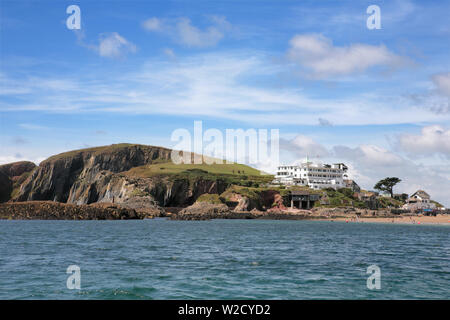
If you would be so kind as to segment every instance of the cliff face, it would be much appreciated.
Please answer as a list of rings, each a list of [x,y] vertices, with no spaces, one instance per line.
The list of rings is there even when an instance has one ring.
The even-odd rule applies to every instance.
[[[49,158],[41,163],[22,186],[19,194],[15,199],[19,201],[42,200],[49,200],[81,204],[97,201],[97,187],[110,184],[110,182],[118,184],[124,188],[127,182],[114,180],[115,174],[128,170],[133,167],[151,163],[158,160],[169,161],[171,150],[158,147],[135,145],[112,145],[114,146],[86,149],[62,154]]]
[[[10,197],[12,190],[12,182],[10,178],[5,174],[1,171],[0,172],[0,203],[8,201],[10,198]]]
[[[230,185],[220,180],[199,178],[191,179],[166,175],[157,175],[149,177],[138,177],[127,174],[129,169],[155,163],[162,163],[170,161],[171,150],[159,147],[136,145],[113,145],[111,146],[74,151],[54,156],[44,161],[36,168],[22,185],[18,194],[13,200],[18,201],[49,200],[72,204],[109,203],[113,202],[122,206],[134,209],[140,209],[145,208],[156,209],[160,206],[178,206],[192,204],[202,193],[221,193]]]
[[[188,179],[177,179],[173,180],[167,177],[165,177],[160,180],[152,181],[151,187],[148,192],[152,195],[159,205],[164,206],[175,206],[193,204],[200,195],[207,193],[220,194],[230,185],[220,180],[207,180],[200,178],[192,181]]]
[[[36,166],[34,163],[27,161],[22,161],[1,165],[0,168],[0,202],[5,202],[9,200],[13,196],[15,191],[17,191],[21,184],[25,181],[29,174]]]

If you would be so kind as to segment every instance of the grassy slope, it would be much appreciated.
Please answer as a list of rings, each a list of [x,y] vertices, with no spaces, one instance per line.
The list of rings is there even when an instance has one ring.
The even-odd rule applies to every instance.
[[[437,208],[443,208],[444,206],[438,202],[433,200],[430,201],[435,204]]]
[[[10,198],[12,198],[16,197],[19,193],[21,184],[30,176],[31,172],[31,171],[29,172],[25,172],[13,183],[13,187]]]
[[[224,203],[224,199],[222,198],[217,194],[202,194],[201,196],[197,198],[196,202],[198,203],[207,202],[205,203],[216,204],[222,204]]]
[[[172,179],[187,179],[191,181],[199,179],[210,180],[222,180],[228,183],[232,184],[257,187],[264,183],[267,183],[274,179],[272,175],[261,174],[259,170],[243,164],[234,163],[230,164],[226,163],[200,164],[175,164],[171,161],[167,162],[159,162],[142,166],[135,167],[124,173],[129,176],[145,178],[154,177],[169,177]]]
[[[243,178],[245,181],[247,176],[263,177],[262,179],[258,179],[256,180],[269,181],[274,177],[267,174],[265,178],[261,175],[259,170],[246,165],[234,163],[230,164],[225,163],[221,164],[213,163],[215,164],[181,164],[177,165],[170,161],[156,160],[151,164],[133,168],[126,172],[127,175],[139,177],[150,177],[160,175],[188,175],[205,173],[212,175],[229,175]],[[135,146],[148,147],[154,147],[143,145],[122,143],[112,145],[89,148],[70,151],[55,155],[44,161],[51,161],[75,156],[80,153],[107,154],[116,152],[126,148]],[[162,147],[158,147],[156,148],[167,149]]]
[[[353,192],[348,188],[338,189],[339,190],[327,189],[321,191],[328,196],[329,204],[320,204],[319,201],[315,203],[315,207],[333,207],[348,206],[352,205],[356,207],[364,208],[365,206],[363,202],[358,200],[352,196]]]
[[[143,145],[137,144],[121,143],[119,144],[114,144],[106,146],[102,146],[89,148],[75,150],[62,153],[52,156],[43,161],[50,161],[62,159],[72,157],[78,154],[82,153],[105,154],[110,154],[120,150],[128,147],[139,146],[143,147],[143,148],[147,147],[151,147],[169,150],[167,148],[154,146]]]
[[[31,169],[31,171],[23,172],[20,176],[16,177],[16,181],[12,181],[12,188],[11,193],[8,198],[9,199],[13,198],[19,194],[20,188],[22,183],[28,178],[32,171]],[[0,165],[0,170],[3,170],[5,166],[8,166],[12,164],[18,164],[28,162],[26,161],[18,161],[20,162],[16,162],[3,165]],[[6,177],[7,176],[9,175],[5,173]]]
[[[393,207],[400,208],[404,203],[404,202],[388,197],[380,197],[378,198],[382,206],[386,208],[389,207]]]
[[[149,177],[162,174],[178,174],[190,170],[202,170],[212,174],[225,174],[245,176],[260,176],[260,171],[246,165],[240,164],[182,164],[175,164],[171,162],[166,162],[164,163],[160,163],[147,165],[133,168],[128,171],[127,174],[142,177]]]

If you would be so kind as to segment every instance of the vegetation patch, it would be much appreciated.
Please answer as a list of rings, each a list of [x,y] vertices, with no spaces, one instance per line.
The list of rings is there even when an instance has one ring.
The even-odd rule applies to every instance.
[[[206,164],[183,164],[177,165],[171,162],[146,165],[133,168],[123,174],[134,177],[145,178],[157,177],[166,178],[173,181],[186,179],[191,183],[201,180],[220,181],[226,184],[250,187],[258,187],[273,180],[273,176],[261,175],[259,171],[246,165],[238,164],[214,164],[210,165]]]
[[[202,194],[197,198],[196,202],[199,203],[220,204],[222,204],[225,202],[224,199],[217,194]]]
[[[149,177],[161,174],[173,174],[190,172],[231,175],[242,177],[247,176],[261,176],[260,171],[256,169],[246,165],[234,163],[230,164],[176,164],[171,161],[166,162],[162,162],[136,167],[129,170],[127,174],[143,177]],[[270,176],[272,180],[274,176]]]
[[[393,207],[396,208],[400,208],[404,203],[401,201],[388,197],[380,196],[382,197],[378,197],[378,201],[380,202],[380,206],[383,208]]]
[[[16,197],[19,193],[21,184],[30,176],[31,172],[30,170],[29,172],[25,172],[21,175],[20,175],[18,179],[13,182],[13,187],[10,198],[12,198]]]
[[[355,195],[352,190],[348,188],[343,188],[336,190],[332,188],[328,188],[321,191],[323,197],[327,197],[327,201],[325,204],[321,204],[319,200],[315,203],[315,207],[335,207],[352,206],[360,208],[367,208],[367,205],[362,201],[358,200],[358,198],[353,196]]]
[[[444,206],[438,202],[433,200],[431,200],[432,204],[433,202],[437,208],[443,208]]]
[[[136,188],[136,189],[133,190],[130,195],[132,197],[143,197],[151,195],[147,192],[143,190],[141,190]]]

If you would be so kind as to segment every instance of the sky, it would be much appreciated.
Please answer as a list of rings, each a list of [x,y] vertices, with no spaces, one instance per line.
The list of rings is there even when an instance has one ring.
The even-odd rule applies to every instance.
[[[193,130],[194,121],[202,121],[203,129],[278,129],[280,136],[280,163],[287,164],[302,161],[306,156],[313,161],[346,163],[350,169],[349,173],[363,188],[371,190],[377,181],[390,175],[403,179],[394,191],[409,193],[422,189],[446,206],[450,206],[450,38],[450,1],[325,1],[200,0],[196,1],[76,1],[48,0],[44,1],[2,0],[0,6],[0,163],[28,160],[38,163],[51,155],[69,150],[124,142],[175,147],[170,135],[177,129]],[[80,29],[68,29],[67,22],[73,11],[65,12],[71,4],[80,7]],[[380,7],[380,29],[368,29],[369,5]],[[276,162],[260,168],[273,173]]]

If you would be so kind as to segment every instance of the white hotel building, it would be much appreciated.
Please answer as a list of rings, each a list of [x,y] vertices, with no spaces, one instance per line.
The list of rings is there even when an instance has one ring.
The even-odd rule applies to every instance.
[[[315,164],[311,162],[307,162],[299,165],[283,166],[278,167],[274,182],[285,185],[301,185],[308,186],[313,189],[317,189],[332,188],[337,189],[345,187],[344,180],[349,178],[346,173],[348,168],[345,164],[339,163],[330,165],[328,164]]]

